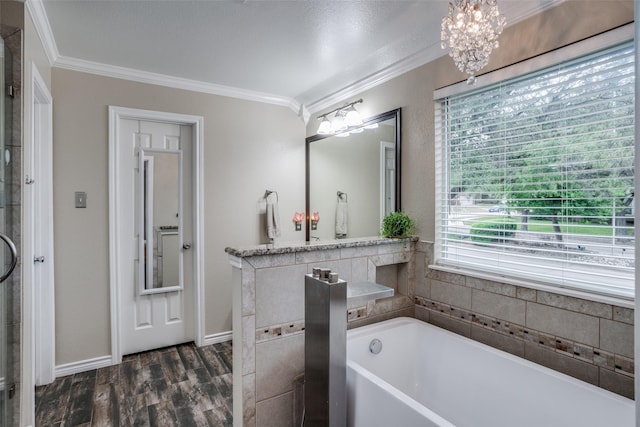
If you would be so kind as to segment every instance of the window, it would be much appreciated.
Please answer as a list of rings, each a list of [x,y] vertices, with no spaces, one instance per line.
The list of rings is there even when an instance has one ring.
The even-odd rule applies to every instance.
[[[437,175],[436,264],[478,271],[529,282],[552,285],[627,299],[634,297],[634,50],[632,41],[487,86],[437,99]]]

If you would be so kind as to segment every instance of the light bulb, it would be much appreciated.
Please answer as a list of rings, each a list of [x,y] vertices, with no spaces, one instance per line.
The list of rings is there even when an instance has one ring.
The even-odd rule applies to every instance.
[[[347,125],[345,122],[345,115],[343,111],[338,111],[340,112],[337,112],[332,122],[331,123],[332,127],[331,128],[333,133],[339,133],[347,129]]]
[[[363,121],[363,120],[361,116],[357,110],[352,105],[347,112],[345,119],[345,124],[349,127],[353,127],[362,125]]]
[[[317,131],[318,134],[328,134],[332,133],[332,125],[330,121],[325,116],[322,120]]]

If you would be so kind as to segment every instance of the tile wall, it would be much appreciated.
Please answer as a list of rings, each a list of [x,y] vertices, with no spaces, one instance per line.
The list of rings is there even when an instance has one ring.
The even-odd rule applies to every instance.
[[[416,260],[415,317],[529,360],[630,398],[634,398],[634,314],[632,309],[478,278],[431,269],[427,267],[432,259],[433,245],[424,241],[416,244]]]
[[[405,241],[401,243],[389,242],[382,244],[378,241],[370,246],[346,247],[270,255],[250,256],[232,259],[234,287],[234,425],[267,427],[272,426],[285,427],[293,425],[294,386],[296,378],[304,372],[304,276],[315,267],[325,267],[339,273],[340,277],[348,282],[367,281],[381,283],[395,288],[396,296],[356,307],[348,307],[348,328],[401,316],[414,317],[415,259],[415,242]]]
[[[367,280],[395,287],[396,296],[357,307],[348,307],[348,328],[356,327],[400,316],[416,317],[420,319],[630,398],[634,394],[633,327],[633,309],[452,273],[429,269],[433,246],[426,242],[406,242],[254,256],[230,257],[233,266],[234,298],[234,424],[240,426],[285,427],[294,425],[294,389],[304,371],[304,276],[315,267],[325,267],[339,273],[341,278],[350,282]]]

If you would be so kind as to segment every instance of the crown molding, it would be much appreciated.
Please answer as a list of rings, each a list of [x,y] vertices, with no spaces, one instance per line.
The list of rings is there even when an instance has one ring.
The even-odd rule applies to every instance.
[[[265,103],[288,107],[298,115],[303,107],[294,99],[287,97],[205,82],[144,71],[69,57],[60,55],[53,65],[58,68],[138,82],[197,92],[217,95]]]
[[[38,35],[44,48],[45,53],[48,59],[50,66],[54,64],[59,56],[59,54],[55,40],[42,0],[26,0],[25,5],[34,23]]]
[[[334,105],[346,99],[373,88],[423,65],[443,55],[442,51],[439,44],[434,44],[382,70],[351,84],[346,87],[307,105],[307,109],[312,114]]]
[[[521,9],[519,6],[517,13],[512,14],[511,19],[507,26],[510,26],[533,16],[541,13],[547,10],[557,6],[567,0],[540,0],[541,4],[537,6],[526,9]]]

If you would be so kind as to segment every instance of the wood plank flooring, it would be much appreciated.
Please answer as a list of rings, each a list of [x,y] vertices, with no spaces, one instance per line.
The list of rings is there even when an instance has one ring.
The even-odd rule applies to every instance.
[[[58,378],[54,383],[36,388],[36,427],[107,426],[158,426],[165,427],[178,426],[232,426],[232,350],[231,341],[198,348],[192,343],[184,344],[123,357],[122,364]]]

